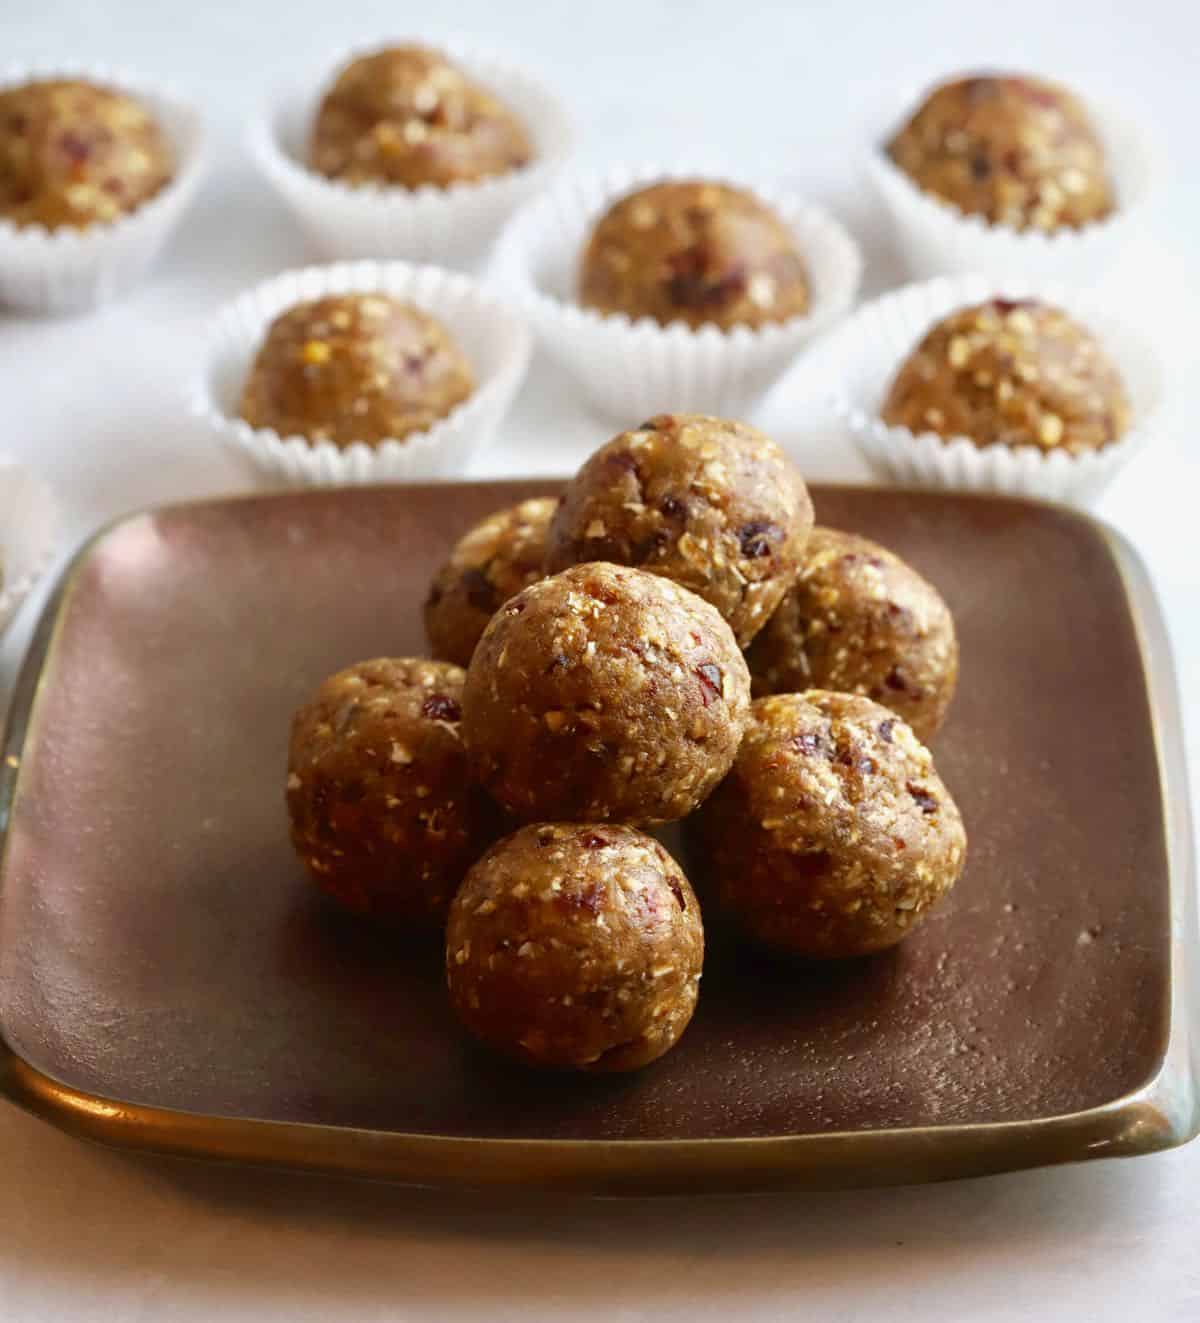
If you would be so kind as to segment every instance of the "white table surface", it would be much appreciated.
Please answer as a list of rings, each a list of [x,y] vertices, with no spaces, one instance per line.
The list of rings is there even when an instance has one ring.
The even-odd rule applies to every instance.
[[[696,147],[731,157],[769,152],[815,196],[830,201],[869,243],[871,289],[897,281],[855,165],[879,90],[938,72],[990,62],[1032,65],[1110,83],[1158,136],[1169,166],[1153,235],[1102,292],[1157,328],[1184,375],[1182,424],[1148,449],[1103,501],[1100,513],[1128,533],[1150,563],[1174,635],[1194,767],[1200,732],[1199,452],[1185,410],[1200,404],[1192,298],[1200,289],[1196,60],[1200,45],[1200,5],[1180,0],[904,4],[710,0],[468,0],[421,7],[353,0],[216,1],[184,7],[153,0],[2,0],[0,42],[6,62],[56,55],[110,61],[178,80],[208,107],[218,144],[217,168],[154,281],[124,303],[86,318],[52,323],[0,317],[3,450],[39,467],[57,485],[75,539],[109,516],[143,504],[242,488],[246,480],[182,415],[179,396],[207,314],[244,285],[307,256],[287,217],[255,177],[240,148],[241,129],[261,87],[355,40],[401,31],[426,9],[437,10],[432,36],[456,31],[518,52],[550,74],[577,112],[583,161],[663,159]],[[0,1105],[0,1321],[247,1320],[654,1319],[1200,1320],[1200,1145],[1155,1157],[921,1188],[748,1200],[595,1203],[450,1196],[343,1182],[143,1161],[83,1145]],[[578,409],[564,380],[540,362],[479,473],[565,472],[612,429]],[[810,477],[866,478],[845,440],[785,388],[757,419],[793,448]],[[0,678],[7,690],[34,612],[32,603],[0,652]]]

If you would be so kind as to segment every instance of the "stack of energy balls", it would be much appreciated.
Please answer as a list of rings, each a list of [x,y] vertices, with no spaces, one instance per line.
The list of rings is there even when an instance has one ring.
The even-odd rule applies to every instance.
[[[494,1050],[536,1066],[612,1072],[647,1065],[677,1042],[696,1007],[705,946],[700,901],[677,861],[646,829],[682,819],[703,905],[765,948],[806,958],[858,957],[899,942],[960,876],[966,853],[962,820],[924,745],[941,723],[954,690],[959,656],[951,615],[935,589],[897,557],[862,537],[816,527],[803,478],[773,442],[750,426],[713,417],[660,415],[606,443],[585,463],[558,501],[530,500],[490,516],[465,535],[433,579],[424,613],[436,660],[367,661],[329,679],[294,719],[287,794],[295,846],[320,887],[352,910],[393,923],[445,931],[449,998],[466,1028]]]

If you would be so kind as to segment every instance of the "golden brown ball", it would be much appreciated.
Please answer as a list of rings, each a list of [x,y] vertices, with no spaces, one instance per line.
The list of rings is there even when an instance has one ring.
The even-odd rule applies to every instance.
[[[486,517],[461,537],[433,578],[424,607],[424,622],[435,656],[466,667],[481,636],[495,611],[520,590],[544,577],[543,565],[546,535],[557,502],[553,499],[529,499]]]
[[[459,667],[421,659],[384,659],[359,663],[328,678],[294,717],[289,748],[287,798],[294,846],[318,887],[349,910],[386,921],[426,928],[439,926],[465,870],[500,832],[499,815],[471,783],[460,728],[463,673]]]
[[[463,696],[463,732],[478,779],[505,809],[522,821],[611,821],[647,824],[679,819],[695,808],[728,770],[740,741],[749,707],[749,672],[728,626],[709,604],[665,578],[610,564],[586,564],[531,585],[505,604],[488,625],[470,661]]]
[[[798,579],[746,653],[755,697],[817,689],[862,694],[884,705],[903,718],[922,742],[929,742],[942,724],[957,684],[959,652],[952,614],[936,589],[901,558],[866,538],[818,526],[813,531]]]
[[[787,225],[772,209],[748,191],[710,180],[662,181],[640,189],[616,201],[595,226],[584,253],[579,274],[580,302],[603,313],[649,318],[664,325],[679,321],[695,329],[710,324],[726,331],[737,326],[758,327],[807,313],[810,301],[805,262]]]
[[[684,874],[660,843],[631,828],[606,824],[530,825],[496,845],[470,870],[453,902],[447,926],[446,964],[451,1003],[469,1031],[495,1050],[534,1066],[598,1072],[635,1070],[658,1058],[679,1040],[696,1007],[705,944],[698,903]]]
[[[768,619],[796,577],[813,522],[812,503],[802,477],[783,451],[760,431],[740,422],[700,415],[664,414],[612,439],[592,455],[567,485],[547,539],[547,568],[552,571],[595,559],[637,566],[680,583],[716,607],[744,648]]]
[[[344,448],[359,442],[370,446],[424,432],[471,396],[475,384],[469,363],[444,326],[420,309],[378,293],[332,295],[289,308],[271,323],[242,392],[240,416],[255,428],[270,428],[283,437],[298,436]]]
[[[1090,332],[1059,309],[1033,300],[998,299],[956,311],[930,329],[897,373],[881,409],[884,421],[918,433],[931,431],[946,438],[963,436],[981,447],[995,443],[1077,455],[1102,448],[1120,439],[1130,423],[1130,405],[1119,371]]]
[[[341,71],[321,102],[312,130],[308,159],[314,171],[353,186],[370,184],[417,188],[426,185],[439,188],[477,181],[518,169],[529,162],[534,154],[525,127],[508,107],[441,53],[417,45],[401,45],[356,58]]]
[[[164,133],[148,108],[129,94],[83,81],[64,79],[32,82],[0,91],[0,215],[19,226],[40,225],[48,229],[84,228],[118,219],[154,197],[171,179],[174,168],[173,153]]]
[[[686,826],[698,863],[717,906],[749,936],[774,951],[813,958],[852,957],[879,951],[900,941],[955,884],[965,863],[966,838],[959,810],[937,774],[931,755],[896,714],[862,696],[811,691],[757,699],[734,769]]]
[[[1114,207],[1114,196],[1100,139],[1082,103],[1066,89],[1030,76],[981,75],[957,79],[937,87],[887,145],[891,159],[918,187],[969,214],[1022,231],[1076,229],[1110,215]]]

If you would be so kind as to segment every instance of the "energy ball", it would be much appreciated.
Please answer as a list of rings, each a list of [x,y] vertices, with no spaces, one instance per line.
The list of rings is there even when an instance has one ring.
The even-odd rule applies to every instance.
[[[422,310],[386,296],[374,293],[333,295],[292,307],[272,321],[244,386],[239,415],[255,428],[270,428],[283,437],[299,436],[345,448],[359,442],[373,447],[388,439],[402,439],[430,428],[470,396],[474,387],[470,365],[445,328]]]
[[[973,76],[951,81],[936,88],[887,146],[892,160],[919,188],[972,215],[1022,231],[1076,229],[1109,215],[1115,207],[1102,144],[1083,106],[1068,90],[1027,76]]]
[[[1129,425],[1131,407],[1119,372],[1089,331],[1058,309],[1032,300],[995,299],[983,304],[958,310],[932,328],[901,367],[888,392],[881,414],[885,422],[919,433],[931,431],[947,439],[962,436],[982,447],[995,443],[1077,455],[1096,450],[1118,441]]]
[[[496,811],[471,785],[459,726],[464,671],[446,663],[411,659],[377,659],[358,664],[329,677],[294,717],[289,751],[287,797],[293,844],[317,885],[350,911],[395,923],[427,927],[441,924],[454,892],[467,868],[499,833]]]
[[[321,102],[311,133],[308,162],[317,173],[352,186],[385,185],[414,189],[424,186],[445,188],[510,172],[529,163],[533,153],[527,133],[517,117],[493,95],[439,52],[415,45],[401,45],[356,58],[341,71]]]
[[[486,628],[470,662],[463,694],[463,732],[477,778],[493,797],[519,820],[623,821],[647,825],[681,818],[697,806],[731,767],[749,710],[749,673],[729,628],[710,605],[666,579],[612,564],[587,564],[529,586],[503,606]]]
[[[756,699],[747,732],[732,771],[688,825],[697,857],[703,860],[717,905],[749,936],[774,951],[813,958],[853,957],[877,951],[901,941],[954,884],[965,865],[966,839],[960,813],[937,774],[930,754],[896,714],[862,696],[815,691]]]
[[[424,608],[424,622],[435,656],[466,667],[482,634],[495,611],[521,589],[542,578],[546,533],[557,502],[553,499],[530,499],[486,517],[463,536],[434,576]]]
[[[602,313],[649,318],[663,325],[679,321],[694,329],[710,324],[726,331],[738,326],[757,327],[807,313],[810,303],[805,263],[786,224],[773,210],[747,191],[707,180],[657,182],[618,200],[597,223],[583,255],[579,277],[580,302]]]
[[[18,226],[39,225],[51,230],[62,228],[85,229],[93,224],[111,222],[132,211],[156,195],[169,182],[174,170],[173,154],[164,133],[148,109],[137,100],[119,91],[76,80],[36,81],[0,91],[0,215]]]
[[[572,564],[600,560],[636,566],[676,581],[711,603],[729,623],[740,645],[745,647],[774,611],[796,577],[813,522],[812,504],[805,483],[786,455],[764,434],[744,424],[703,415],[663,415],[651,418],[634,431],[621,434],[595,452],[566,487],[548,536],[547,567],[552,573]]]
[[[453,902],[447,928],[446,965],[451,1002],[468,1031],[494,1050],[534,1066],[600,1072],[634,1070],[656,1059],[674,1045],[690,1021],[697,1002],[704,946],[700,909],[688,881],[668,852],[656,841],[631,828],[601,824],[529,825],[495,846],[470,870]]]
[[[935,588],[899,557],[866,538],[818,526],[813,532],[799,578],[747,652],[754,696],[798,692],[813,688],[866,695],[902,717],[921,741],[928,742],[940,727],[956,688],[959,654],[952,614]]]

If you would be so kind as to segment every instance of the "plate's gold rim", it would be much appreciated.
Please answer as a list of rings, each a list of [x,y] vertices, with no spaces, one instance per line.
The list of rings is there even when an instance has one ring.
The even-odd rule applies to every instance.
[[[65,1085],[22,1058],[0,1035],[0,1094],[68,1133],[115,1147],[165,1155],[366,1176],[419,1185],[470,1187],[525,1187],[595,1194],[636,1195],[888,1185],[959,1178],[1095,1158],[1146,1154],[1186,1143],[1200,1132],[1200,1040],[1195,1031],[1197,922],[1190,813],[1178,694],[1166,629],[1144,565],[1130,543],[1106,525],[1071,512],[1100,531],[1120,571],[1135,622],[1152,710],[1167,833],[1171,922],[1171,1006],[1162,1055],[1152,1077],[1140,1088],[1093,1109],[1030,1120],[773,1136],[671,1140],[583,1140],[468,1138],[197,1114],[103,1097]],[[162,512],[160,508],[132,512],[100,528],[71,558],[45,608],[14,689],[0,763],[1,880],[7,865],[7,824],[19,793],[21,753],[79,570],[99,542],[126,523]],[[512,488],[544,479],[505,481]],[[226,503],[222,497],[188,506]]]
[[[111,1100],[60,1084],[6,1048],[0,1064],[0,1093],[71,1134],[111,1146],[176,1157],[200,1158],[381,1178],[417,1185],[471,1188],[520,1187],[615,1195],[741,1192],[915,1183],[989,1174],[1098,1157],[1131,1156],[1174,1147],[1192,1136],[1181,1132],[1158,1101],[1159,1079],[1137,1092],[1092,1110],[1028,1121],[778,1136],[673,1140],[582,1140],[465,1138],[192,1114]]]

